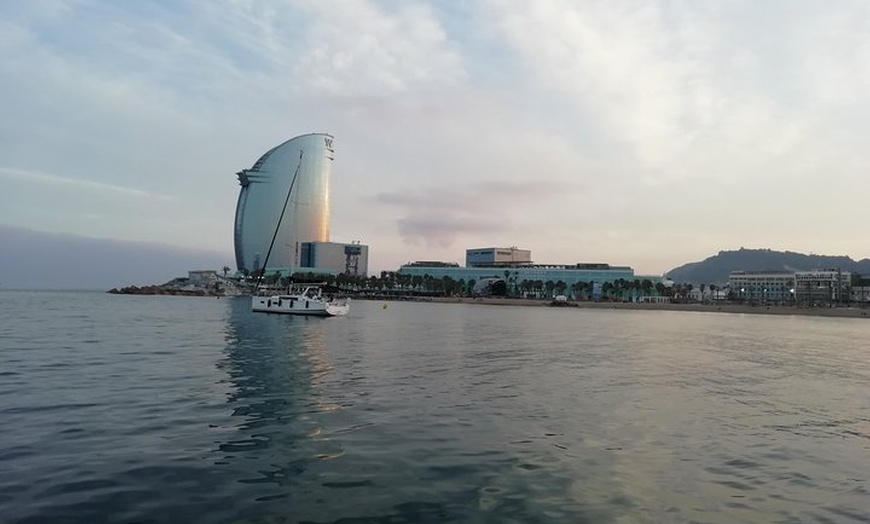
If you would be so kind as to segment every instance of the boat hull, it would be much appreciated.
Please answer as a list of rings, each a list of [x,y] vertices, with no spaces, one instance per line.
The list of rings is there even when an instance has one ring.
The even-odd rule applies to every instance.
[[[320,316],[325,317],[346,315],[349,310],[349,304],[329,302],[317,299],[311,299],[296,297],[285,297],[273,296],[269,297],[255,296],[252,299],[252,311],[255,312],[290,315],[313,316]]]

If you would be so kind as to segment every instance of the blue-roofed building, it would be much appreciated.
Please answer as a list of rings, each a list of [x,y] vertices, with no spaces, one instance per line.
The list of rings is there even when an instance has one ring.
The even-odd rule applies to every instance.
[[[467,250],[466,259],[474,262],[473,267],[467,266],[463,267],[453,263],[428,261],[408,263],[400,267],[396,273],[412,276],[428,276],[437,279],[448,277],[454,280],[472,281],[479,282],[485,279],[501,279],[506,283],[509,290],[519,290],[523,281],[563,282],[567,290],[579,282],[590,283],[589,290],[599,290],[604,283],[623,279],[629,281],[635,280],[634,270],[627,266],[613,266],[603,263],[549,264],[536,264],[529,262],[513,262],[498,259],[498,252],[513,253],[514,258],[519,252],[521,260],[531,260],[530,251],[513,248],[476,248]],[[492,256],[492,263],[488,264],[482,258]]]

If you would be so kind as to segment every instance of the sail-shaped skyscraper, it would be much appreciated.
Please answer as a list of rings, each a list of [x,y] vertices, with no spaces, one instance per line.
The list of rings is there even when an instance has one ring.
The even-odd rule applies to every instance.
[[[235,215],[234,238],[236,262],[240,272],[247,273],[267,268],[292,268],[301,266],[302,249],[307,242],[329,242],[329,209],[330,179],[334,155],[332,135],[313,133],[295,137],[267,151],[249,168],[236,173],[241,187]]]

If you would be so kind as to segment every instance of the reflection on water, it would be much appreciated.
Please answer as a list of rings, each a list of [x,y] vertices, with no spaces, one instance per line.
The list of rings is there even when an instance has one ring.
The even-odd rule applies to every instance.
[[[334,369],[323,381],[322,394],[344,408],[323,421],[324,432],[344,451],[342,457],[321,470],[308,487],[312,496],[293,508],[313,522],[437,522],[444,521],[545,522],[800,522],[868,518],[864,504],[867,431],[867,411],[858,394],[870,374],[859,343],[869,333],[867,324],[713,315],[583,312],[423,304],[411,304],[385,313],[358,303],[355,312],[366,320],[325,324],[324,339]],[[329,501],[324,508],[311,500]],[[341,487],[342,495],[328,493]]]
[[[547,420],[534,403],[523,399],[528,382],[526,366],[535,360],[521,348],[494,348],[479,345],[480,337],[493,337],[482,324],[456,317],[462,324],[455,354],[448,348],[433,349],[434,325],[423,326],[417,321],[397,324],[394,317],[383,316],[360,322],[353,319],[315,319],[250,314],[245,301],[239,301],[228,311],[226,356],[218,365],[233,385],[228,400],[234,422],[215,449],[216,465],[233,468],[240,484],[257,484],[262,491],[253,499],[260,503],[241,515],[296,518],[309,522],[369,522],[402,523],[464,521],[486,518],[501,522],[606,521],[605,505],[622,502],[612,490],[612,462],[607,455],[585,454],[561,421]],[[597,493],[583,489],[583,478],[597,476]],[[566,462],[566,457],[584,457],[580,472]],[[519,335],[523,326],[513,326]]]
[[[322,427],[320,436],[340,450],[336,461],[309,464],[304,496],[292,503],[293,515],[301,515],[313,522],[418,522],[466,521],[483,518],[502,522],[606,521],[609,504],[623,504],[613,489],[611,456],[591,450],[588,454],[571,433],[574,424],[593,424],[594,420],[555,420],[528,395],[559,394],[558,390],[533,391],[551,385],[538,381],[534,368],[539,357],[529,353],[527,343],[517,344],[504,333],[497,335],[480,319],[468,319],[462,311],[453,318],[448,310],[439,310],[441,323],[426,321],[428,315],[399,318],[405,311],[355,321],[353,315],[345,321],[320,323],[332,370],[318,382],[321,405],[337,405],[342,409],[315,415]],[[519,337],[526,327],[521,321],[507,328]],[[593,491],[585,488],[589,478],[597,478]],[[497,338],[509,347],[489,344]],[[441,347],[439,343],[450,339],[450,346]],[[554,398],[562,410],[563,399]],[[449,333],[439,333],[446,326]]]
[[[215,465],[242,468],[246,473],[236,480],[243,484],[258,485],[259,492],[254,501],[270,502],[286,499],[289,505],[298,491],[293,489],[312,481],[309,472],[313,464],[341,456],[341,448],[325,435],[319,418],[337,409],[336,405],[325,401],[321,391],[321,383],[333,367],[327,358],[323,337],[324,319],[303,317],[262,315],[251,314],[248,300],[233,300],[227,311],[226,343],[225,356],[216,366],[226,374],[232,387],[227,396],[233,423],[215,449]]]

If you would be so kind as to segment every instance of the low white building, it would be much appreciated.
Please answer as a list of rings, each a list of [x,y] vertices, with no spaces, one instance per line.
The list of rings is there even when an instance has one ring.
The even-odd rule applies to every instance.
[[[641,303],[659,303],[657,304],[667,303],[671,302],[671,298],[666,296],[641,296],[636,298],[636,302]]]
[[[531,264],[531,251],[512,246],[505,248],[490,247],[486,248],[474,248],[466,250],[466,267],[490,267],[503,265],[508,266],[519,264]]]
[[[304,242],[301,249],[301,263],[303,268],[296,268],[304,273],[304,268],[315,268],[319,270],[325,270],[334,274],[343,274],[366,277],[368,273],[368,246],[357,242],[349,243],[321,242]]]
[[[870,286],[855,286],[851,288],[851,299],[853,302],[866,303],[870,303]]]
[[[188,272],[188,280],[190,284],[199,287],[209,284],[217,280],[217,271],[213,270],[192,270]]]
[[[851,273],[837,269],[819,269],[817,270],[788,272],[784,271],[733,271],[729,277],[729,285],[733,298],[740,300],[767,302],[838,302],[850,298]]]
[[[834,302],[845,300],[849,297],[851,285],[851,273],[835,269],[822,269],[809,271],[795,271],[795,298],[799,301],[805,302],[809,301]]]
[[[741,300],[768,302],[769,301],[791,301],[794,297],[795,273],[784,271],[734,271],[729,274],[729,285],[734,298]]]

